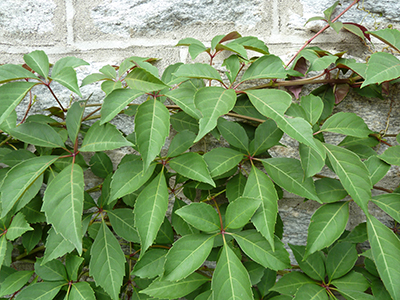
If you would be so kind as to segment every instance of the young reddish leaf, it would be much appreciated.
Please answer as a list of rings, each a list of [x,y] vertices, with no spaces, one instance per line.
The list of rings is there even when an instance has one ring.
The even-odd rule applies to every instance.
[[[346,97],[350,90],[350,85],[346,84],[337,84],[334,86],[335,104],[339,104],[340,102],[344,100],[345,96]]]
[[[367,28],[359,24],[355,23],[348,22],[344,22],[343,24],[343,28],[348,31],[356,35],[362,39],[360,40],[364,40],[364,38],[368,39],[371,42],[370,34],[366,32],[368,31]]]

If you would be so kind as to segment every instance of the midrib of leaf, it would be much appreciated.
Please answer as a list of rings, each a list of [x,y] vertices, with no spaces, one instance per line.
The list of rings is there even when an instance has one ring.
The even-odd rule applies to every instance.
[[[35,62],[37,66],[41,71],[45,77],[46,82],[47,80],[48,73],[47,76],[45,71],[44,73],[44,71],[41,66],[41,65],[35,58],[35,57],[30,55],[29,58],[33,60]]]
[[[388,67],[380,72],[371,77],[370,77],[368,81],[370,81],[374,80],[374,78],[378,77],[383,74],[388,74],[391,69],[395,69],[400,67],[400,64],[396,64],[398,65],[394,65],[390,67]]]
[[[190,171],[196,174],[197,175],[198,175],[202,178],[204,178],[205,182],[210,183],[209,179],[207,178],[196,170],[197,169],[192,169],[183,164],[182,164],[178,162],[174,161],[174,164],[181,166],[181,167]]]
[[[151,211],[151,215],[149,224],[149,228],[153,223],[155,207],[156,209],[157,205],[156,206],[157,201],[153,201],[153,206]],[[159,193],[161,186],[161,180],[165,177],[163,176],[158,176],[160,177],[158,182],[157,187],[155,199],[156,199],[161,196],[160,195]],[[150,232],[148,227],[147,229],[146,238],[147,242],[149,239],[149,234]]]
[[[54,148],[58,148],[61,146],[58,144],[56,144],[46,139],[41,139],[38,137],[23,133],[24,132],[19,132],[17,133],[21,135],[21,137],[28,138],[41,142],[43,142],[53,145]]]
[[[242,145],[243,148],[241,149],[247,149],[248,147],[243,143],[241,139],[238,139],[234,133],[232,131],[227,128],[224,129],[227,130],[234,138],[238,143]]]

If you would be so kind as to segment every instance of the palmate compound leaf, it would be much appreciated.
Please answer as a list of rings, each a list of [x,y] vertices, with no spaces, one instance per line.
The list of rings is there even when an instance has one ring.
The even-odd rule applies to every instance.
[[[215,184],[211,177],[210,172],[205,161],[202,156],[197,153],[192,152],[188,152],[181,155],[173,159],[169,163],[171,168],[181,175],[196,181],[207,183],[215,187]]]
[[[162,170],[144,189],[139,195],[138,197],[133,211],[135,219],[134,225],[138,232],[141,243],[141,247],[140,258],[144,255],[145,251],[151,246],[156,237],[161,225],[164,221],[164,217],[168,207],[168,191],[165,176]]]
[[[198,90],[195,95],[195,105],[197,109],[202,113],[202,117],[199,121],[199,132],[194,142],[197,142],[203,137],[217,126],[217,121],[219,117],[227,113],[232,110],[235,104],[236,100],[236,92],[232,89],[226,89],[219,87],[212,86],[210,87],[205,87]]]
[[[111,150],[126,146],[132,146],[132,144],[125,139],[122,135],[120,131],[113,125],[109,123],[102,125],[101,126],[99,121],[98,121],[92,125],[88,131],[79,150],[82,152],[93,152]]]
[[[224,244],[212,278],[212,283],[211,283],[214,296],[214,299],[228,300],[252,300],[253,298],[250,279],[247,271],[239,259],[227,244]]]
[[[262,90],[250,90],[246,91],[247,95],[254,106],[259,112],[265,116],[274,120],[279,128],[291,137],[301,143],[308,145],[316,151],[321,152],[321,149],[316,144],[313,135],[311,125],[304,119],[296,117],[297,118],[288,118],[284,116],[285,111],[288,109],[292,102],[292,96],[285,91],[272,89],[264,89]],[[325,153],[320,153],[323,157]]]
[[[149,99],[138,107],[135,119],[135,128],[137,144],[144,163],[144,169],[146,170],[154,159],[160,152],[161,149],[164,144],[166,139],[169,134],[170,116],[167,108],[162,103],[155,99]]]
[[[28,201],[31,199],[25,200],[24,196],[32,185],[52,163],[56,161],[58,157],[52,156],[41,156],[25,160],[14,166],[7,174],[3,182],[1,193],[2,206],[1,217],[2,218],[16,205],[19,207],[23,207],[17,202],[20,200]]]
[[[76,164],[71,164],[60,172],[49,184],[44,194],[42,210],[46,215],[47,222],[52,224],[56,232],[60,234],[66,239],[72,243],[80,254],[82,253],[82,219],[84,196],[84,178],[82,168]]]
[[[366,138],[371,133],[373,133],[367,126],[362,118],[353,113],[344,112],[340,112],[335,114],[326,120],[320,130],[320,131],[324,131],[333,132],[355,137]]]
[[[312,178],[304,178],[304,174],[299,160],[291,158],[283,158],[279,158],[261,159],[261,160],[267,172],[276,183],[283,188],[289,192],[299,195],[299,196],[314,200],[322,204],[316,193],[314,183]]]
[[[264,237],[260,233],[255,230],[247,230],[237,233],[231,233],[239,245],[243,252],[253,260],[259,264],[265,267],[276,271],[288,268],[290,267],[290,263],[289,254],[284,247],[283,243],[275,235],[275,251],[273,251],[270,245]]]
[[[139,292],[139,293],[148,295],[157,299],[177,299],[185,296],[192,292],[205,283],[210,280],[205,276],[195,273],[190,275],[186,278],[176,282],[155,280],[145,289]]]
[[[332,203],[326,204],[317,209],[311,219],[308,231],[306,251],[304,256],[305,260],[310,254],[329,246],[343,233],[347,224],[349,216],[349,202],[343,202]]]
[[[164,274],[161,280],[172,281],[178,281],[185,278],[199,268],[204,262],[209,255],[213,247],[215,235],[197,234],[192,234],[190,235],[186,235],[175,242],[168,252],[164,266],[165,270]]]
[[[395,234],[387,227],[380,222],[373,216],[367,216],[367,229],[373,257],[380,276],[386,288],[394,300],[400,299],[400,287],[398,283],[400,279],[400,270],[398,266],[400,265],[400,258],[398,254],[400,249],[400,241],[397,235]]]
[[[39,83],[27,82],[11,82],[0,86],[0,124],[2,124],[21,101],[29,91],[33,87]],[[0,71],[1,72],[1,67]]]
[[[269,243],[272,250],[275,250],[274,234],[275,230],[275,226],[278,210],[278,196],[274,185],[267,175],[253,165],[251,171],[244,188],[243,197],[252,198],[261,202],[260,206],[253,216],[251,220],[254,225],[257,229],[265,238]]]
[[[330,144],[324,144],[329,160],[335,172],[338,176],[343,186],[353,199],[363,210],[368,215],[368,209],[367,205],[371,197],[371,192],[372,186],[368,169],[358,156],[349,150]]]
[[[389,81],[400,77],[400,60],[393,55],[385,52],[379,52],[372,54],[367,64],[367,68],[366,73],[365,80],[361,86],[361,88],[371,84],[375,84],[375,83],[379,84],[385,81]]]
[[[140,96],[144,94],[144,92],[138,90],[128,89],[115,89],[104,98],[101,110],[101,114],[100,125],[102,125],[107,122],[111,120],[119,113],[130,103],[135,99]]]
[[[99,285],[110,295],[113,300],[119,299],[119,292],[122,285],[122,281],[125,274],[125,257],[120,246],[118,241],[103,220],[102,220],[101,225],[90,251],[91,257],[89,268],[89,275],[93,277],[97,285]]]

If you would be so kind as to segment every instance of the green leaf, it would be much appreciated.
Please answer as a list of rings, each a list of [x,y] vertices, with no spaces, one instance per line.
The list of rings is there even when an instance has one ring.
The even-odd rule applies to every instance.
[[[45,246],[46,247],[42,263],[44,264],[52,260],[62,256],[73,251],[75,247],[71,242],[64,238],[61,234],[57,234],[53,227],[49,230]]]
[[[294,300],[329,300],[328,295],[325,288],[320,286],[316,284],[305,284],[299,288],[293,299]]]
[[[377,300],[375,299],[377,298],[372,295],[364,293],[359,291],[345,290],[338,290],[338,292],[343,296],[347,298],[345,299],[352,300]]]
[[[206,50],[206,48],[202,42],[196,39],[192,38],[183,38],[185,39],[181,39],[176,46],[188,46],[189,48],[189,54],[190,54],[192,59],[195,59],[198,55]]]
[[[16,299],[21,300],[51,300],[55,297],[62,287],[63,286],[67,284],[68,283],[64,281],[62,282],[45,282],[35,283],[30,285],[26,288],[24,289],[18,294]]]
[[[249,96],[250,100],[257,110],[265,116],[272,119],[276,122],[277,126],[291,137],[297,140],[298,142],[306,144],[318,152],[321,150],[317,147],[313,138],[311,125],[308,122],[301,118],[295,118],[291,119],[287,118],[283,115],[292,102],[292,96],[285,91],[272,89],[265,89],[263,90],[256,90],[246,91],[247,95]]]
[[[373,54],[372,54],[367,64],[367,68],[366,73],[365,80],[361,86],[362,88],[368,85],[377,83],[379,84],[385,81],[389,81],[400,77],[400,60],[393,55],[385,52],[378,52]]]
[[[97,120],[90,128],[86,134],[81,147],[79,150],[82,152],[93,152],[111,150],[126,146],[132,146],[132,144],[125,139],[122,135],[120,131],[113,125],[109,123],[102,125]]]
[[[156,165],[152,163],[147,170],[144,170],[143,161],[137,160],[123,162],[119,165],[112,178],[110,195],[109,202],[134,192],[146,183],[149,179],[153,173]]]
[[[226,197],[228,198],[229,202],[232,202],[239,197],[242,196],[243,192],[244,191],[247,179],[246,178],[240,171],[239,173],[230,179],[227,184],[226,189]]]
[[[70,254],[71,255],[67,255],[65,259],[65,266],[67,271],[68,277],[70,280],[77,281],[78,276],[78,272],[81,265],[84,260],[84,258],[76,255]]]
[[[22,237],[22,243],[28,253],[40,242],[42,235],[42,226],[39,224],[33,224],[32,226],[34,230],[33,231],[29,231],[23,234]]]
[[[163,281],[156,280],[151,283],[146,289],[139,291],[152,297],[163,299],[176,299],[187,295],[195,290],[209,280],[208,278],[200,274],[194,273],[184,279],[177,282]]]
[[[101,73],[94,73],[87,76],[82,80],[81,87],[98,81],[111,80],[109,77]]]
[[[353,243],[361,243],[367,240],[368,239],[367,232],[367,227],[365,222],[358,224],[342,241]]]
[[[67,281],[68,279],[67,273],[65,267],[62,262],[56,259],[50,261],[46,263],[43,263],[43,259],[41,258],[37,258],[34,266],[36,274],[46,281]]]
[[[59,83],[71,91],[75,93],[80,97],[82,98],[82,95],[79,89],[76,72],[72,67],[64,67],[60,72],[55,75],[52,74],[52,79],[55,81]]]
[[[388,148],[383,154],[376,156],[379,158],[386,162],[386,163],[400,166],[400,145],[396,145],[398,146],[393,146]]]
[[[230,89],[225,89],[221,87],[212,86],[210,87],[205,87],[198,90],[195,95],[195,105],[201,113],[203,117],[199,121],[199,132],[194,142],[197,142],[203,137],[217,126],[217,121],[219,117],[227,113],[232,110],[235,104],[236,100],[236,94],[234,90]]]
[[[156,91],[169,87],[165,83],[148,71],[142,68],[135,68],[124,78],[129,87],[136,91],[140,91],[144,93]]]
[[[324,178],[317,180],[314,182],[316,189],[317,194],[319,198],[324,203],[332,203],[340,200],[344,198],[348,195],[347,191],[345,190],[339,180],[331,178]]]
[[[267,54],[257,59],[247,70],[246,70],[241,79],[241,83],[248,80],[258,79],[277,78],[286,78],[287,72],[284,67],[282,60],[278,57],[271,54]]]
[[[199,87],[193,84],[193,79],[186,82],[188,83],[184,85],[183,84],[178,88],[172,90],[164,94],[173,101],[185,112],[192,117],[198,120],[203,116],[196,107],[194,102],[194,98],[196,93],[199,89]]]
[[[115,89],[107,95],[104,99],[101,110],[101,114],[100,125],[102,125],[107,122],[111,120],[119,113],[130,103],[135,99],[144,94],[144,92],[138,90],[128,89]]]
[[[170,119],[168,109],[161,103],[155,99],[151,99],[141,104],[138,109],[135,119],[135,129],[138,148],[144,162],[144,169],[148,168],[151,162],[159,153],[169,134]]]
[[[251,220],[259,232],[264,236],[269,243],[272,250],[275,250],[274,234],[275,230],[275,226],[278,210],[278,196],[274,185],[267,175],[256,167],[252,166],[251,172],[246,183],[243,193],[243,197],[247,197],[259,200],[262,203]]]
[[[361,274],[354,271],[351,271],[346,275],[342,277],[335,279],[331,281],[331,284],[335,286],[340,290],[349,290],[363,292],[369,288],[370,284],[366,278]]]
[[[247,52],[243,45],[236,43],[236,41],[233,41],[225,45],[223,44],[219,44],[216,46],[216,50],[218,51],[222,50],[226,50],[231,52],[236,53],[242,57],[246,59],[247,59]]]
[[[261,204],[261,199],[258,199],[246,197],[239,197],[229,204],[226,211],[225,218],[225,228],[230,229],[236,229],[241,228],[246,225],[254,214]],[[258,218],[254,217],[253,222]]]
[[[37,194],[37,190],[27,201],[25,194],[29,193],[30,186],[34,184],[37,179],[39,184],[39,190],[42,182],[40,180],[42,173],[58,158],[53,156],[40,156],[23,161],[12,168],[7,174],[4,180],[1,190],[2,209],[1,218],[2,218],[16,205],[22,207]],[[22,204],[17,202],[20,200],[26,203]]]
[[[25,54],[23,58],[26,63],[29,67],[40,75],[47,81],[47,79],[49,71],[49,61],[47,56],[44,51],[40,50],[36,50],[28,54]]]
[[[194,227],[202,231],[207,232],[215,232],[221,230],[220,226],[220,222],[218,214],[212,206],[202,202],[198,203],[191,203],[190,205],[184,206],[176,211],[174,212],[188,223]]]
[[[247,261],[243,263],[245,267],[249,274],[251,283],[253,287],[253,285],[257,285],[261,280],[264,275],[264,270],[266,270],[264,267],[252,261]]]
[[[352,269],[358,258],[358,255],[355,244],[348,242],[341,242],[334,245],[330,250],[327,257],[326,262],[326,268],[329,281],[339,278],[348,273]]]
[[[6,257],[7,245],[7,240],[4,234],[0,236],[0,269],[3,264]]]
[[[204,79],[212,80],[216,80],[220,82],[224,82],[223,81],[220,75],[217,70],[216,70],[211,66],[208,64],[197,63],[193,64],[185,64],[179,67],[179,68],[173,75],[177,77],[199,78]]]
[[[258,155],[264,152],[270,148],[278,144],[283,135],[283,131],[278,128],[276,124],[272,119],[269,119],[259,125],[255,131],[255,135],[254,139],[250,142],[250,153],[254,156]]]
[[[39,78],[31,72],[19,65],[9,64],[3,64],[5,65],[0,65],[0,82],[1,84],[9,81],[22,79],[29,78],[39,80]]]
[[[329,246],[343,233],[347,224],[349,216],[349,202],[339,202],[335,203],[326,204],[317,209],[311,218],[310,224],[308,230],[307,246],[306,249],[305,258],[307,258],[310,254]]]
[[[275,285],[275,286],[270,289],[273,291],[275,291],[280,293],[286,295],[294,296],[299,288],[305,285],[311,284],[315,284],[315,281],[314,281],[303,273],[297,271],[293,271],[289,273],[287,273],[280,279],[278,281]]]
[[[116,234],[125,240],[135,243],[139,243],[140,242],[138,234],[134,226],[134,216],[131,209],[127,208],[119,208],[121,209],[110,210],[106,212],[110,220],[112,227]]]
[[[371,156],[370,158],[365,161],[364,162],[369,171],[372,185],[374,185],[380,181],[386,175],[390,168],[390,164],[387,163],[383,161],[376,156]]]
[[[172,140],[168,150],[167,157],[172,157],[177,156],[182,153],[189,149],[192,146],[196,136],[192,131],[187,130],[183,130],[183,131],[177,133]]]
[[[249,150],[249,142],[248,137],[245,130],[242,126],[235,122],[226,121],[224,118],[219,118],[218,121],[218,129],[221,133],[224,138],[231,146],[244,150],[248,152]]]
[[[323,111],[324,105],[322,100],[320,97],[310,94],[306,96],[302,96],[300,101],[301,105],[305,112],[307,117],[307,121],[311,123],[311,124],[315,124],[319,119]]]
[[[189,130],[197,134],[199,130],[199,126],[196,119],[193,118],[184,112],[182,111],[172,115],[170,120],[171,122],[172,127],[178,132],[184,131],[185,130]]]
[[[140,257],[142,257],[145,252],[153,243],[159,229],[164,220],[164,217],[168,207],[168,191],[165,177],[162,171],[149,183],[139,195],[136,201],[136,204],[134,208],[134,214],[135,220],[134,225],[138,232],[141,243],[141,248]]]
[[[81,122],[85,108],[85,102],[81,101],[83,102],[74,102],[68,111],[66,118],[66,124],[69,137],[72,142],[75,143],[77,137],[81,126]]]
[[[106,178],[109,174],[113,172],[113,165],[111,160],[106,153],[102,152],[96,152],[92,157],[90,160],[89,164],[91,165],[91,169],[93,173],[97,176],[102,178]]]
[[[317,140],[315,140],[316,145],[321,149],[320,152],[318,152],[308,146],[303,144],[299,144],[299,152],[301,160],[301,164],[304,171],[304,175],[307,179],[307,177],[311,177],[320,172],[325,165],[325,155],[321,157],[321,152],[324,153],[324,148],[322,144]]]
[[[269,268],[276,271],[288,268],[290,267],[290,262],[289,255],[284,246],[282,242],[275,236],[275,252],[271,247],[268,241],[259,233],[255,230],[247,230],[237,233],[231,233],[239,245],[243,252],[253,260],[266,268]]]
[[[244,37],[240,37],[236,39],[235,38],[235,43],[237,43],[243,45],[245,49],[246,49],[258,52],[264,54],[269,54],[269,50],[267,46],[266,46],[264,42],[253,36],[246,36]]]
[[[308,178],[304,179],[303,170],[302,170],[300,161],[296,159],[283,157],[281,158],[277,158],[263,159],[261,160],[267,172],[276,183],[289,192],[299,195],[299,196],[315,200],[316,201],[322,203],[318,197],[315,191],[315,187],[312,178]]]
[[[175,200],[171,217],[171,221],[172,225],[173,226],[176,233],[182,236],[189,234],[199,233],[199,230],[198,230],[194,228],[186,222],[177,214],[175,212],[180,208],[187,205],[185,202],[177,198],[175,198]]]
[[[0,125],[8,118],[11,113],[17,106],[33,86],[37,85],[37,83],[27,82],[11,82],[0,86]]]
[[[146,252],[143,256],[135,265],[131,273],[131,275],[137,276],[141,278],[153,278],[157,276],[162,274],[164,271],[165,258],[167,253],[167,249],[151,249]]]
[[[76,248],[78,253],[82,254],[82,222],[81,220],[83,211],[84,191],[84,177],[82,168],[76,164],[71,164],[71,165],[62,170],[49,184],[44,194],[42,210],[46,215],[47,222],[52,224],[56,232],[60,234],[66,239],[70,241]]]
[[[215,177],[223,174],[236,167],[244,157],[244,154],[229,148],[218,147],[204,154],[203,158],[207,165],[210,172],[211,177]]]
[[[197,153],[193,152],[189,152],[181,155],[173,159],[169,163],[170,167],[174,170],[179,174],[188,178],[201,182],[207,183],[215,187],[215,184],[211,177],[210,172],[207,167],[206,163],[202,156]]]
[[[97,285],[99,285],[110,295],[113,300],[119,299],[119,294],[125,272],[125,257],[120,246],[118,241],[103,220],[101,225],[90,251],[91,257],[89,268],[89,275],[93,277]]]
[[[215,235],[195,234],[190,235],[186,235],[175,242],[168,252],[164,268],[165,270],[162,280],[171,281],[178,281],[186,277],[191,274],[201,266],[209,255],[213,247]]]
[[[312,254],[306,259],[304,259],[304,255],[306,250],[306,246],[294,245],[289,244],[289,246],[292,250],[298,264],[302,271],[310,277],[315,280],[324,281],[326,272],[325,269],[325,257],[323,253],[319,251]]]
[[[247,95],[248,94],[241,94],[241,95],[237,97],[237,100],[234,108],[233,109],[234,112],[239,114],[260,120],[268,120],[268,118],[261,114],[253,105],[250,101]]]
[[[339,112],[335,114],[326,120],[320,130],[320,131],[324,131],[333,132],[356,137],[365,138],[373,131],[369,130],[363,119],[354,113]]]
[[[29,225],[25,219],[25,217],[22,213],[18,212],[14,217],[8,229],[7,230],[6,236],[8,240],[12,241],[21,236],[25,232],[33,230]]]
[[[372,202],[376,204],[378,206],[385,212],[391,216],[392,218],[398,222],[400,222],[400,194],[396,193],[389,193],[387,194],[383,194],[372,197]]]
[[[222,65],[226,67],[228,71],[225,74],[228,78],[231,84],[235,81],[241,69],[241,65],[240,58],[237,56],[239,55],[232,55],[227,58],[224,61]]]
[[[78,299],[85,300],[96,300],[96,298],[93,290],[90,286],[88,282],[76,282],[78,283],[73,283],[70,291],[69,298],[67,299],[74,300],[80,300]]]
[[[52,76],[53,76],[59,73],[63,68],[70,67],[75,68],[84,65],[89,65],[89,63],[79,58],[73,57],[64,57],[60,59],[54,64],[54,65],[52,69]]]
[[[397,283],[400,279],[400,271],[398,267],[400,264],[400,259],[398,255],[400,247],[400,240],[392,231],[372,216],[367,216],[367,221],[368,235],[375,263],[380,276],[386,288],[394,300],[395,299],[400,299],[400,287]]]
[[[35,272],[31,271],[18,271],[6,277],[4,281],[1,283],[0,290],[0,297],[2,297],[6,295],[12,294],[20,289],[26,284],[33,274]]]
[[[8,131],[14,137],[20,140],[29,144],[32,144],[36,146],[56,148],[65,147],[63,142],[59,134],[50,126],[46,124],[33,122],[24,123],[17,127]]]
[[[372,35],[393,48],[397,51],[400,52],[400,34],[399,30],[392,28],[386,28],[384,29],[375,31],[371,31],[365,32]]]
[[[371,282],[371,287],[374,297],[375,300],[383,300],[390,299],[391,297],[389,293],[380,279],[376,278]]]
[[[212,288],[214,296],[214,299],[251,300],[253,299],[249,275],[239,259],[227,244],[225,244],[222,249],[221,254],[212,278]]]
[[[364,164],[357,155],[350,151],[334,145],[328,144],[324,144],[330,162],[335,172],[338,176],[343,186],[354,200],[363,210],[368,215],[368,209],[367,205],[371,197],[371,190],[372,186],[368,170]]]
[[[101,89],[106,95],[107,96],[113,91],[117,89],[121,89],[123,88],[122,83],[121,81],[107,81],[109,80],[105,81],[101,84]]]

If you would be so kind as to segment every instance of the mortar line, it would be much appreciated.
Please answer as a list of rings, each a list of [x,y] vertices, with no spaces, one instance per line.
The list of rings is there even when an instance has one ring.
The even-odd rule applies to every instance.
[[[278,0],[273,0],[272,7],[272,14],[273,12],[272,21],[272,29],[273,35],[278,35],[280,31],[279,24],[279,9]]]
[[[66,0],[65,5],[66,11],[66,15],[67,35],[67,44],[72,45],[74,42],[74,31],[73,26],[74,16],[75,10],[74,12],[73,0]]]

